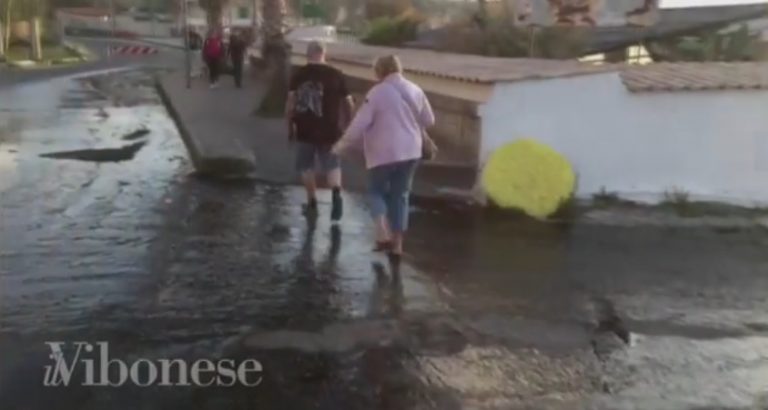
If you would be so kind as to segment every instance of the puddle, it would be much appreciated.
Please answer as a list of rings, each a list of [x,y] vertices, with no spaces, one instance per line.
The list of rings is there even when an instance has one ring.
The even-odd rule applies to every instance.
[[[65,159],[85,161],[96,162],[119,162],[132,160],[138,152],[146,144],[145,140],[118,148],[89,149],[41,154],[40,157],[54,159]]]

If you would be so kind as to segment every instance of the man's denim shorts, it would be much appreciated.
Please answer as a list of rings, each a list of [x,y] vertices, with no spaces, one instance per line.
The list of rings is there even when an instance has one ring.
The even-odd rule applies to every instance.
[[[322,145],[299,142],[297,145],[296,158],[296,167],[299,172],[305,172],[314,170],[318,168],[322,172],[326,173],[340,168],[340,161],[339,157],[331,152],[332,145]]]

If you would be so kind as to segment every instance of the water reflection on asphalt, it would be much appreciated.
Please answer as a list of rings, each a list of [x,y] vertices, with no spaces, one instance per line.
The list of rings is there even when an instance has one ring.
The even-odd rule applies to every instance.
[[[369,250],[372,233],[361,197],[348,194],[345,221],[336,227],[327,219],[331,198],[321,197],[319,219],[307,220],[300,211],[303,194],[299,188],[242,182],[209,182],[193,177],[179,136],[152,89],[148,73],[133,72],[76,79],[63,79],[4,90],[0,102],[0,313],[0,401],[9,409],[191,409],[252,408],[321,409],[694,408],[703,406],[748,407],[768,388],[768,325],[764,293],[768,285],[765,231],[742,230],[725,235],[702,229],[676,230],[548,224],[446,208],[416,208],[406,261],[398,268]],[[41,381],[48,354],[43,342],[48,341],[109,341],[112,356],[125,359],[251,357],[262,361],[266,381],[258,388],[42,388]],[[622,341],[622,331],[633,332],[630,345]],[[129,158],[118,150],[138,146]]]

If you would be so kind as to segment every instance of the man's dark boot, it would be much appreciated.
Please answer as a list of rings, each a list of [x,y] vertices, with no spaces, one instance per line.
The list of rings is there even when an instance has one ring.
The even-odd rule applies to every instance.
[[[332,201],[331,220],[335,222],[340,220],[343,215],[343,202],[341,194],[341,189],[338,187],[334,187],[332,193]]]

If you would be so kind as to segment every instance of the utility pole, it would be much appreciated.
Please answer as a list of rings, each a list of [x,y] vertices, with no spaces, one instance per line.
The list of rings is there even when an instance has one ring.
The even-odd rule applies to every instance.
[[[151,34],[154,38],[157,34],[156,32],[157,18],[156,14],[157,10],[156,5],[154,0],[149,0],[149,9],[151,16]]]
[[[190,35],[188,21],[188,0],[181,0],[182,4],[182,11],[183,25],[182,23],[183,30],[185,53],[185,71],[186,85],[187,89],[191,88],[191,69],[192,71],[191,62]]]
[[[111,25],[111,34],[113,38],[118,36],[117,35],[117,26],[116,15],[115,0],[109,0],[109,9]]]

